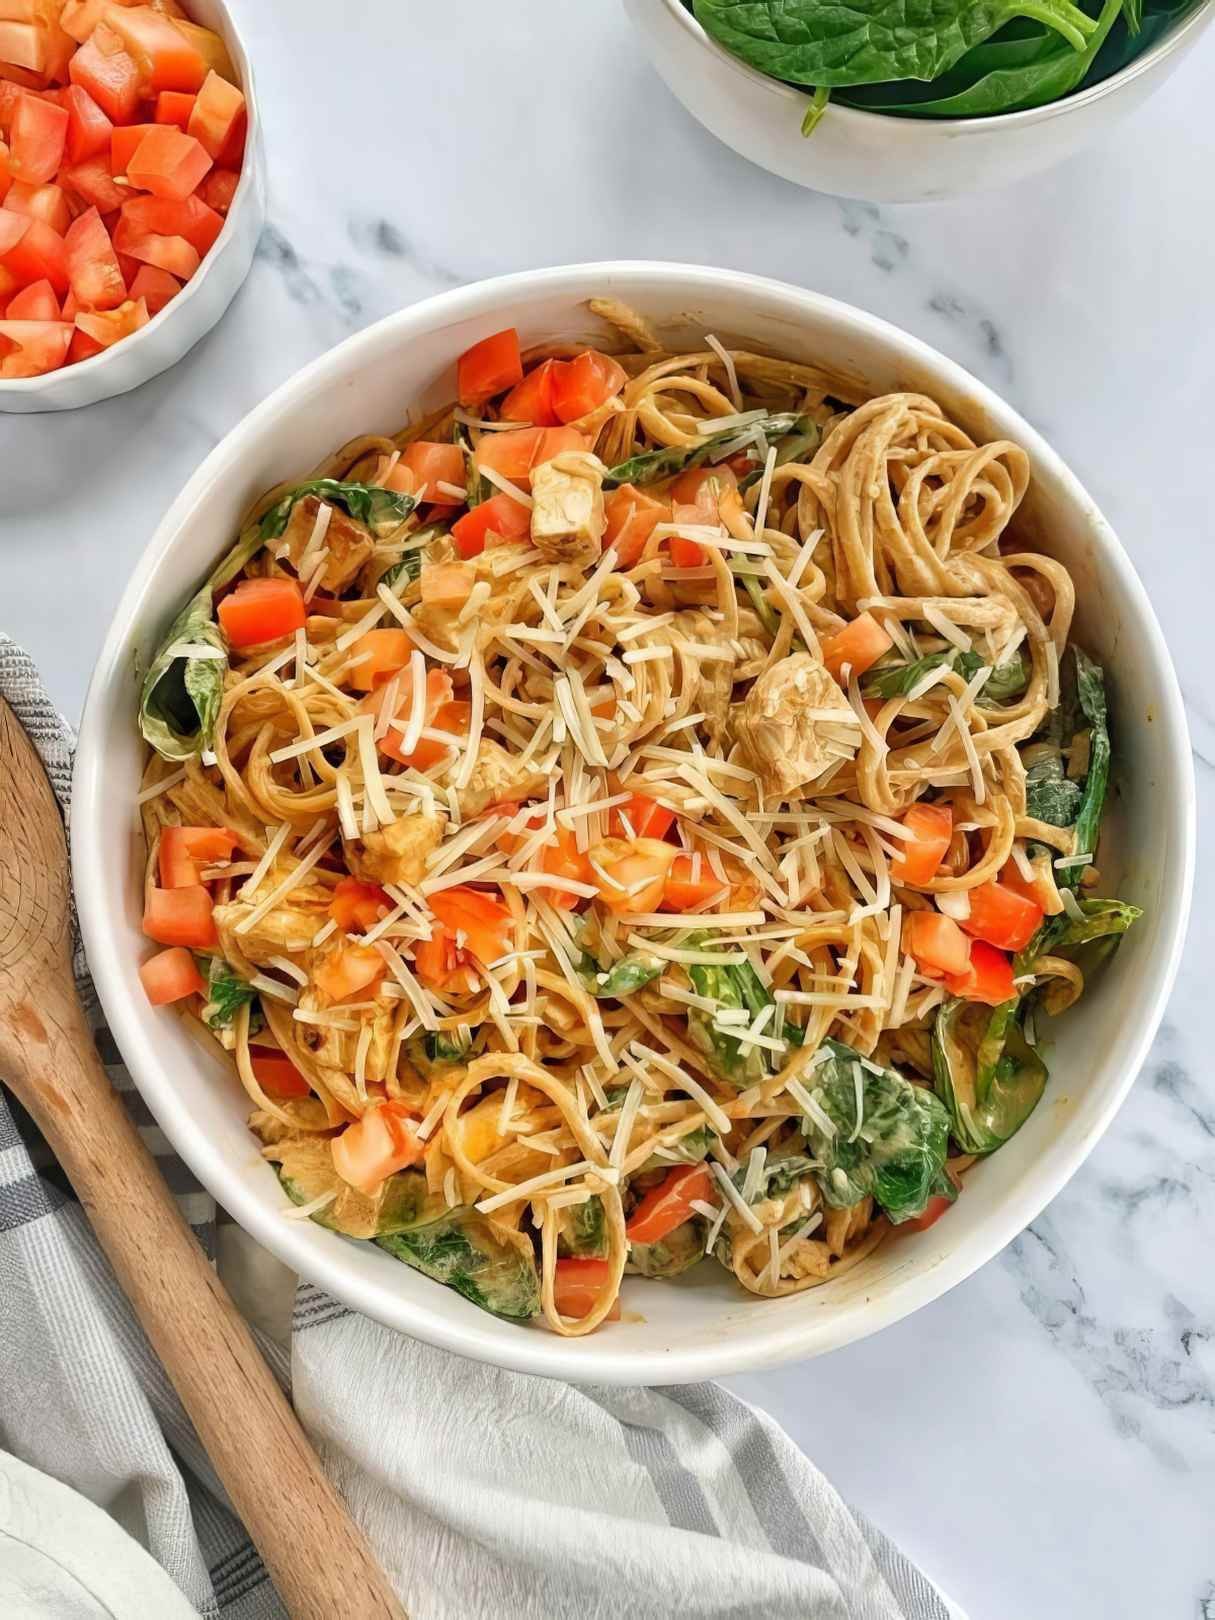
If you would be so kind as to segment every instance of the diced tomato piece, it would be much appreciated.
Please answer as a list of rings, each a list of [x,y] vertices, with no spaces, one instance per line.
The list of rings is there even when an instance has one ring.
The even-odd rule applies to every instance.
[[[77,85],[72,85],[63,91],[63,104],[69,117],[66,144],[66,159],[69,164],[74,165],[102,153],[108,153],[113,125],[110,119],[85,90]]]
[[[869,612],[864,612],[839,631],[821,640],[822,659],[829,672],[840,684],[845,684],[843,671],[846,664],[852,674],[858,677],[871,667],[893,644],[891,637]]]
[[[907,913],[903,925],[903,946],[919,965],[933,976],[965,974],[970,958],[971,946],[966,936],[953,920],[934,910],[918,910]]]
[[[131,184],[162,198],[182,201],[194,191],[212,165],[210,156],[196,139],[171,126],[153,126],[141,141],[128,163],[126,172]]]
[[[103,346],[97,343],[78,328],[73,328],[73,334],[69,345],[66,364],[75,364],[91,358],[103,352]]]
[[[627,804],[615,807],[612,812],[613,833],[623,837],[645,837],[662,840],[675,822],[676,813],[652,798],[633,792]]]
[[[432,912],[449,934],[460,939],[461,948],[466,948],[483,963],[494,961],[509,949],[511,926],[511,913],[504,903],[486,892],[463,884],[434,892],[428,897]]]
[[[328,912],[345,932],[366,932],[392,910],[393,902],[382,887],[347,876],[336,885]]]
[[[87,41],[98,25],[103,21],[104,14],[113,4],[126,5],[137,4],[140,0],[68,0],[63,7],[60,19],[61,25],[73,39],[82,44]],[[175,0],[151,0],[152,8],[166,16],[182,18],[186,15]]]
[[[1011,958],[982,940],[972,940],[970,947],[970,958],[966,970],[959,974],[946,974],[944,982],[952,995],[996,1006],[1013,998],[1017,995]]]
[[[237,84],[238,77],[222,37],[212,30],[192,22],[183,11],[172,12],[175,27],[200,56],[207,71],[213,71],[230,83]],[[161,9],[161,0],[154,0],[155,9]]]
[[[436,925],[429,940],[417,942],[414,951],[414,966],[417,976],[425,983],[438,990],[459,993],[470,993],[476,990],[480,981],[478,975],[469,965],[466,953],[457,946],[453,937],[440,925]]]
[[[131,161],[146,135],[162,126],[145,122],[136,124],[116,125],[112,131],[110,143],[110,161],[111,171],[115,176],[126,175]],[[130,200],[130,190],[123,192],[124,200]]]
[[[198,96],[186,92],[171,90],[164,90],[159,93],[156,99],[154,122],[158,124],[175,126],[184,133],[188,132],[188,127]]]
[[[8,148],[6,143],[0,138],[0,202],[4,201],[12,184],[12,179],[8,169]]]
[[[465,563],[429,563],[422,568],[419,582],[422,603],[449,609],[459,609],[468,598],[476,581],[475,567]]]
[[[395,459],[389,456],[381,456],[378,461],[376,470],[372,481],[379,486],[393,491],[412,495],[416,494],[418,486],[417,479],[408,467],[403,465],[398,455]]]
[[[94,207],[104,216],[120,208],[130,197],[129,189],[117,184],[113,176],[109,152],[103,152],[61,170],[60,180],[87,204]]]
[[[651,498],[631,484],[625,484],[605,496],[606,527],[604,537],[604,548],[615,547],[621,568],[630,568],[636,564],[657,523],[671,520],[671,509],[665,502]]]
[[[75,317],[75,326],[102,348],[108,348],[148,324],[149,316],[145,303],[141,300],[128,300],[113,310],[79,311]]]
[[[48,183],[36,186],[13,180],[5,197],[5,207],[10,210],[44,222],[61,235],[67,230],[73,215],[66,195],[60,185]]]
[[[500,493],[474,507],[460,518],[452,527],[452,538],[462,558],[470,558],[483,552],[490,531],[509,541],[526,539],[530,536],[530,511],[507,493]]]
[[[133,259],[164,270],[181,280],[189,280],[198,268],[201,261],[199,251],[188,241],[179,235],[139,234],[120,219],[114,233],[113,242],[121,257],[124,253]]]
[[[712,1173],[705,1163],[671,1170],[663,1180],[644,1194],[627,1222],[626,1233],[631,1243],[645,1245],[659,1241],[685,1222],[694,1212],[691,1207],[694,1201],[705,1202],[715,1185]]]
[[[216,73],[210,71],[198,94],[187,127],[187,133],[198,140],[213,160],[217,160],[225,153],[233,138],[243,127],[247,116],[245,98],[240,89],[224,80]]]
[[[278,640],[290,635],[304,626],[307,613],[298,581],[279,577],[243,579],[218,605],[218,619],[231,647],[242,648]]]
[[[542,428],[532,464],[532,470],[560,455],[571,452],[588,452],[591,447],[591,440],[572,426]]]
[[[133,120],[140,96],[141,84],[140,72],[133,58],[123,49],[121,40],[105,23],[99,23],[86,42],[72,55],[68,70],[71,82],[83,88],[113,123],[129,123]]]
[[[611,1266],[607,1260],[582,1257],[567,1257],[556,1260],[554,1275],[554,1301],[557,1311],[564,1317],[581,1320],[590,1314],[597,1306],[605,1289],[611,1284]],[[607,1314],[606,1320],[618,1320],[621,1313],[618,1299]]]
[[[960,922],[963,930],[971,936],[1004,950],[1019,951],[1027,945],[1043,920],[1044,911],[1034,900],[1027,898],[1001,882],[989,882],[964,892],[970,904],[970,914]]]
[[[283,1053],[252,1049],[250,1053],[251,1066],[256,1080],[267,1095],[280,1100],[309,1097],[311,1089],[306,1078]]]
[[[377,728],[393,689],[388,683],[397,675],[393,721],[377,742],[379,752],[403,765],[423,770],[446,755],[446,748],[423,737],[411,754],[403,753],[404,730],[412,712],[413,692],[412,670],[394,663],[401,650],[386,640],[378,651],[374,645],[371,651],[384,660],[385,668],[378,677],[378,688],[363,699],[359,709],[374,716]],[[427,670],[424,721],[425,727],[462,732],[467,730],[469,706],[452,704],[453,687],[450,676],[443,670],[433,667]]]
[[[891,878],[896,884],[917,885],[929,882],[937,871],[949,847],[953,833],[952,810],[946,805],[915,803],[899,818],[913,837],[898,841],[900,853],[891,863]]]
[[[132,279],[129,290],[132,299],[144,299],[150,317],[156,314],[178,293],[181,284],[169,273],[151,265],[141,264]]]
[[[34,95],[24,94],[17,100],[10,131],[8,167],[11,178],[33,185],[42,185],[52,180],[63,162],[69,120],[67,110]]]
[[[63,237],[43,221],[0,207],[0,264],[10,270],[22,286],[47,278],[60,298],[68,289],[66,254]]]
[[[1049,857],[1029,861],[1034,874],[1031,879],[1025,879],[1015,860],[1010,859],[999,873],[999,882],[1005,887],[1035,904],[1044,915],[1058,915],[1064,909],[1049,869]]]
[[[655,911],[663,899],[664,887],[677,853],[674,846],[657,839],[640,837],[632,840],[610,838],[595,845],[589,853],[601,881],[600,900],[611,911],[625,915]]]
[[[535,426],[557,426],[560,420],[555,411],[553,403],[554,372],[557,362],[548,358],[532,368],[501,402],[500,413],[502,420]]]
[[[922,1232],[927,1230],[936,1223],[954,1201],[945,1195],[940,1194],[929,1197],[923,1215],[903,1222],[902,1229]]]
[[[141,95],[149,96],[163,90],[194,92],[199,90],[207,75],[207,64],[197,47],[175,23],[147,6],[113,7],[106,12],[106,25],[118,35],[123,49],[135,63],[139,74]]]
[[[664,883],[661,910],[684,911],[699,909],[729,886],[716,876],[705,858],[701,857],[698,876],[694,876],[694,857],[681,853],[676,856]]]
[[[374,1196],[387,1177],[422,1161],[426,1145],[416,1135],[418,1118],[398,1100],[388,1100],[369,1108],[359,1120],[349,1125],[330,1142],[335,1169],[342,1179],[368,1196]]]
[[[473,345],[459,357],[457,394],[460,404],[465,407],[477,408],[497,394],[521,382],[523,375],[518,334],[513,327],[489,336]]]
[[[548,874],[587,884],[596,884],[596,878],[586,853],[578,850],[575,834],[568,828],[557,826],[555,840],[543,849],[541,857],[541,869]],[[554,888],[537,891],[557,909],[572,909],[581,903],[578,894],[562,889]]]
[[[65,363],[73,332],[71,323],[52,321],[7,320],[0,321],[0,378],[15,379],[40,375],[59,368]]]
[[[26,287],[9,302],[5,311],[5,318],[10,321],[44,321],[57,322],[62,318],[59,303],[49,281],[41,280]]]
[[[357,691],[370,692],[409,663],[414,644],[407,630],[396,628],[380,628],[366,632],[354,642],[350,649],[350,658],[354,660],[347,677],[351,687]]]
[[[391,730],[376,744],[381,752],[405,766],[421,771],[427,771],[442,760],[450,758],[452,749],[460,747],[467,735],[472,708],[466,700],[443,702],[428,720],[428,728],[451,736],[453,740],[450,745],[427,737],[422,737],[413,752],[407,755],[401,750],[402,732]],[[432,670],[431,677],[439,674]],[[428,676],[428,686],[433,684]]]
[[[487,469],[522,485],[527,483],[544,428],[534,427],[485,433],[477,447],[474,458],[479,469]]]
[[[189,949],[179,946],[160,951],[139,967],[139,977],[151,1005],[165,1005],[195,994],[205,995],[206,986]]]
[[[143,933],[162,944],[202,949],[217,944],[218,938],[212,914],[213,910],[211,895],[202,884],[172,889],[155,888],[148,893],[143,921]]]
[[[203,203],[220,215],[226,217],[229,211],[240,180],[240,174],[231,168],[214,168],[201,182],[197,194]]]
[[[361,946],[348,943],[329,953],[313,970],[313,981],[330,1002],[338,1002],[350,999],[377,984],[387,970],[385,960],[373,947]]]
[[[464,505],[466,472],[464,453],[458,445],[426,441],[414,441],[402,451],[400,461],[413,475],[418,489],[425,485],[425,501],[439,505]],[[438,487],[441,483],[456,487],[460,492],[454,495]]]
[[[162,830],[158,858],[160,885],[168,889],[191,887],[201,883],[200,865],[230,859],[238,841],[235,834],[224,828],[196,826],[167,826]]]
[[[552,387],[553,408],[559,422],[570,423],[594,411],[621,390],[626,380],[626,373],[618,363],[610,357],[593,350],[586,350],[571,360],[560,362],[555,368]]]
[[[678,568],[699,568],[707,562],[705,553],[699,542],[681,535],[671,535],[667,541],[667,548],[672,564]],[[676,505],[673,509],[672,521],[677,523],[694,524],[705,522],[704,514],[697,507]]]
[[[698,518],[686,513],[682,520],[686,522],[718,522],[721,499],[724,494],[737,488],[737,477],[726,464],[718,464],[713,466],[690,468],[679,475],[670,486],[670,496],[674,505],[696,507]]]
[[[195,195],[178,199],[149,196],[127,197],[122,207],[121,228],[129,227],[135,235],[151,234],[182,237],[202,255],[209,251],[223,228],[223,219]]]
[[[115,309],[127,300],[127,291],[111,240],[95,208],[90,208],[72,223],[64,239],[68,272],[72,290],[79,304],[91,310]]]

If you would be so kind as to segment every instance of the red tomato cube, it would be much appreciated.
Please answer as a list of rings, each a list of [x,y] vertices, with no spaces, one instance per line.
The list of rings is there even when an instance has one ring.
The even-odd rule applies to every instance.
[[[19,98],[14,111],[10,133],[8,168],[12,179],[40,186],[53,178],[63,161],[68,128],[68,113],[62,108],[29,93]]]
[[[239,125],[243,125],[246,115],[246,105],[243,93],[214,72],[210,72],[196,98],[187,126],[187,133],[197,139],[212,158],[218,161]]]
[[[78,312],[75,318],[75,327],[103,348],[108,348],[148,323],[149,315],[145,302],[141,299],[128,300],[115,309],[102,311]]]
[[[212,165],[212,159],[196,139],[171,126],[154,126],[143,138],[127,165],[127,176],[132,184],[159,197],[180,201],[190,196]]]
[[[128,197],[121,210],[123,224],[137,235],[152,234],[183,237],[202,255],[211,248],[223,227],[222,217],[194,195],[180,200],[150,196]],[[123,252],[122,243],[115,243]]]
[[[63,93],[63,104],[69,117],[66,147],[66,156],[69,163],[74,164],[109,151],[110,137],[113,126],[111,121],[88,93],[78,85],[71,85]]]
[[[204,179],[200,185],[197,194],[202,202],[225,218],[228,213],[241,176],[233,170],[224,168],[214,168]]]
[[[140,264],[130,281],[129,292],[132,299],[143,299],[150,316],[154,316],[180,291],[181,283],[166,271],[150,264]]]
[[[159,93],[157,97],[154,116],[155,123],[163,125],[174,125],[183,132],[187,131],[188,124],[197,98],[193,94],[177,91],[166,90]]]
[[[22,286],[45,278],[49,280],[59,297],[68,291],[66,256],[63,237],[43,221],[0,207],[0,264],[9,270]]]
[[[140,72],[134,61],[122,47],[121,41],[105,23],[99,23],[89,38],[71,58],[68,69],[70,81],[84,89],[113,123],[131,123],[139,101],[141,86]]]
[[[5,319],[12,321],[59,321],[61,317],[60,306],[50,282],[45,279],[28,285],[10,300],[5,311]]]
[[[42,220],[60,234],[64,233],[71,221],[72,215],[66,194],[60,186],[53,184],[34,186],[15,180],[10,187],[4,201],[5,207],[11,211],[24,214],[28,217]]]
[[[73,330],[71,323],[56,321],[6,320],[0,321],[0,378],[13,379],[40,375],[61,367],[66,359]]]
[[[78,303],[87,309],[104,310],[116,308],[126,300],[127,289],[110,237],[95,208],[91,208],[72,223],[65,237],[68,273],[72,291]]]

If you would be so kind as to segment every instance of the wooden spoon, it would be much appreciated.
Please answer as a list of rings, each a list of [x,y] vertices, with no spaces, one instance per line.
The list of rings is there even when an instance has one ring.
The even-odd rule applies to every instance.
[[[62,818],[40,761],[7,703],[0,699],[0,1076],[30,1112],[69,1178],[98,1239],[294,1620],[405,1620],[405,1611],[329,1480],[245,1325],[191,1232],[104,1071],[77,998],[71,964],[68,861]]]

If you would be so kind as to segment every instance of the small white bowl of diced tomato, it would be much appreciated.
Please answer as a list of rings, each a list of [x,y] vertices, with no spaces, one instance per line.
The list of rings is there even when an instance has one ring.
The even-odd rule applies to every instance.
[[[0,0],[0,409],[23,411],[74,408],[131,389],[173,364],[216,323],[247,274],[265,215],[259,135],[248,59],[220,0],[190,0],[190,13],[175,0]]]

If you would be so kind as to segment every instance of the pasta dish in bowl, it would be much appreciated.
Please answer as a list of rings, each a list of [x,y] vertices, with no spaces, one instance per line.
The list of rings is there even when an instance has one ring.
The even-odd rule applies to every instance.
[[[150,1001],[176,1004],[196,1035],[222,1047],[246,1094],[250,1131],[279,1178],[281,1213],[367,1243],[511,1323],[535,1320],[561,1336],[627,1332],[637,1290],[619,1327],[621,1283],[722,1266],[748,1294],[777,1299],[835,1281],[883,1246],[911,1244],[967,1197],[965,1176],[1030,1122],[1050,1083],[1043,1039],[1142,913],[1106,892],[1099,842],[1112,754],[1103,667],[1072,627],[1077,592],[1068,566],[1018,532],[1031,458],[1009,437],[974,438],[926,391],[869,392],[838,368],[705,336],[675,348],[639,308],[607,294],[588,301],[604,335],[598,346],[496,330],[451,358],[446,399],[390,433],[360,436],[256,500],[162,639],[142,681],[144,933],[162,947],[140,971]]]

